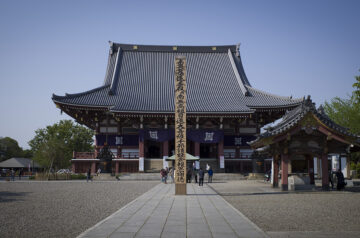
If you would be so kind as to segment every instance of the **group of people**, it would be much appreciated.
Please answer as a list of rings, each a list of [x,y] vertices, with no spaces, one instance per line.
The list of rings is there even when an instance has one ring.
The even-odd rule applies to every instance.
[[[11,181],[15,181],[15,177],[17,172],[18,174],[19,180],[21,180],[21,176],[22,178],[24,171],[23,173],[23,169],[20,169],[16,171],[16,169],[15,171],[13,167],[10,171],[10,177]]]
[[[200,167],[198,171],[194,165],[193,168],[189,168],[187,171],[186,176],[186,181],[187,183],[191,183],[191,181],[193,178],[195,183],[199,183],[199,186],[203,186],[204,178],[206,173],[208,174],[208,183],[212,183],[213,171],[211,167],[207,164],[206,169],[206,171],[205,171]],[[167,166],[164,170],[164,168],[160,170],[161,183],[162,182],[166,184],[167,184],[168,177],[170,176],[173,184],[174,182],[175,169],[171,167],[170,170]]]
[[[206,171],[205,171],[200,167],[198,171],[196,168],[196,166],[193,166],[193,169],[189,168],[187,171],[186,179],[187,183],[191,183],[192,178],[194,178],[194,182],[197,183],[199,183],[199,186],[203,186],[203,185],[205,174],[206,172],[208,175],[208,183],[212,183],[213,171],[211,167],[207,164],[206,167]],[[199,176],[199,181],[198,179]]]
[[[174,182],[174,174],[175,170],[172,168],[169,169],[167,166],[164,170],[164,168],[160,170],[161,181],[166,184],[167,184],[168,175],[169,177],[170,175],[170,177],[172,181],[173,184]]]
[[[337,190],[341,190],[344,189],[347,184],[345,181],[344,175],[343,174],[340,169],[334,172],[332,171],[329,172],[329,182],[331,185],[332,190],[334,188],[334,184],[336,184],[336,188]]]

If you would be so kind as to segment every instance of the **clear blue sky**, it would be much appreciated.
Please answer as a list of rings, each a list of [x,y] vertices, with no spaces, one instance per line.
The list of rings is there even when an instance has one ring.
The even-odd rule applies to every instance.
[[[329,0],[315,1],[225,1],[89,1],[31,1],[1,0],[0,5],[0,137],[9,136],[17,140],[22,147],[28,148],[27,142],[33,138],[35,130],[68,118],[64,113],[62,116],[51,100],[52,93],[60,95],[81,92],[101,85],[105,75],[109,40],[121,43],[175,45],[217,45],[241,43],[240,51],[247,76],[254,87],[279,95],[298,97],[310,94],[317,105],[336,96],[345,97],[352,92],[352,85],[360,67],[360,1],[333,1]]]

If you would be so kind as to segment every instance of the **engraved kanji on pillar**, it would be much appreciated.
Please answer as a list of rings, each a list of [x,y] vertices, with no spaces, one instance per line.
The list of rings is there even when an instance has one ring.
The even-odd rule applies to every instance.
[[[175,164],[175,195],[186,195],[186,60],[185,56],[176,56],[175,59],[175,153],[176,157]]]

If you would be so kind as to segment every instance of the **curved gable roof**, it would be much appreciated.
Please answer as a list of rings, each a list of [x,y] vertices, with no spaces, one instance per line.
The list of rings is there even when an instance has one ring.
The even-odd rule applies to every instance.
[[[174,58],[178,55],[186,55],[187,65],[187,112],[192,113],[249,113],[254,112],[254,108],[279,107],[297,106],[303,99],[292,99],[269,94],[256,89],[252,88],[245,74],[237,45],[219,46],[169,46],[133,45],[111,43],[107,69],[103,86],[80,94],[61,96],[52,95],[54,102],[66,104],[94,107],[104,106],[111,107],[110,111],[119,112],[165,112],[170,113],[174,111]]]

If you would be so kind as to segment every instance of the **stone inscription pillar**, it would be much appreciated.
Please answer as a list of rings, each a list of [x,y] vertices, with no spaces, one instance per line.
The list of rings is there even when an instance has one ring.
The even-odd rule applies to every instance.
[[[186,60],[185,56],[176,56],[175,59],[175,154],[176,158],[175,163],[175,171],[176,175],[175,182],[175,195],[186,195]]]
[[[289,163],[288,159],[288,155],[286,154],[282,154],[281,157],[281,167],[282,165],[281,171],[282,171],[281,175],[282,183],[282,187],[281,187],[283,191],[287,191],[288,189],[288,163]]]

